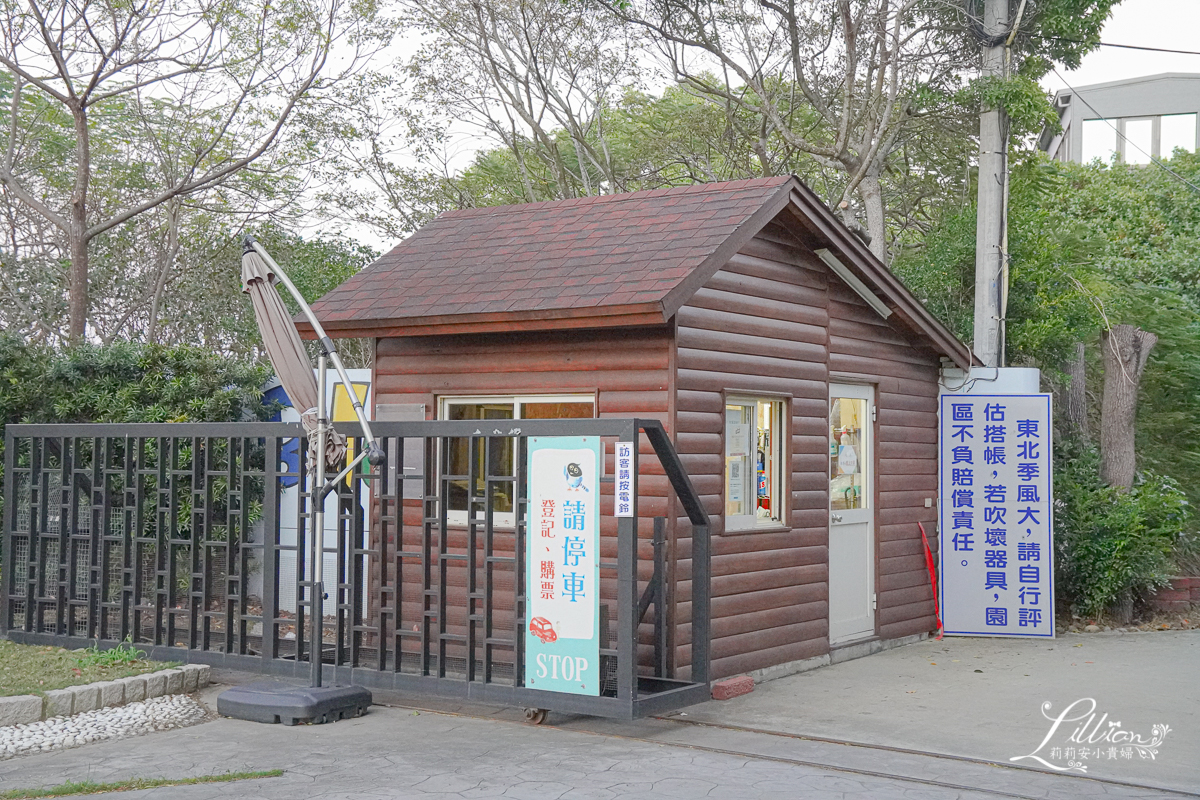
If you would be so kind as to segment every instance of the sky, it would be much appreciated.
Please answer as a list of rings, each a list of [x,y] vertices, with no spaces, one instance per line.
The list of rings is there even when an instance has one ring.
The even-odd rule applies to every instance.
[[[1124,0],[1113,12],[1101,35],[1102,42],[1177,50],[1200,51],[1200,0]],[[1110,47],[1101,47],[1085,57],[1079,69],[1068,72],[1059,66],[1059,74],[1073,87],[1168,72],[1200,73],[1200,56],[1130,50]],[[1048,90],[1057,91],[1067,87],[1061,78],[1051,73],[1042,80]]]
[[[1200,52],[1200,0],[1124,0],[1114,10],[1101,35],[1101,42]],[[1079,70],[1067,71],[1060,64],[1057,76],[1053,71],[1042,79],[1043,86],[1051,92],[1066,88],[1067,84],[1078,86],[1168,72],[1200,73],[1200,55],[1175,54],[1133,50],[1102,46],[1084,58]],[[467,134],[455,142],[455,166],[462,167],[470,163],[473,150],[490,145]],[[346,232],[382,251],[396,243],[381,239],[377,233],[357,225],[349,225]]]

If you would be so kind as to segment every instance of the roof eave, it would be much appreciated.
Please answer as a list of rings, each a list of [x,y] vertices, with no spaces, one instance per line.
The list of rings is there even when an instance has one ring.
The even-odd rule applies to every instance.
[[[889,306],[905,324],[926,338],[940,354],[949,357],[959,368],[966,369],[978,363],[968,347],[954,336],[935,316],[926,309],[856,236],[851,233],[807,187],[798,181],[793,186],[791,201],[785,207],[824,238],[842,257],[848,267],[867,283],[878,289]]]
[[[648,326],[664,325],[667,319],[659,302],[589,308],[545,309],[475,314],[471,313],[417,317],[321,321],[328,335],[334,338],[380,338],[396,336],[421,336],[470,333],[491,333],[557,330],[579,328]],[[316,339],[315,332],[306,321],[296,320],[297,327],[303,339]]]

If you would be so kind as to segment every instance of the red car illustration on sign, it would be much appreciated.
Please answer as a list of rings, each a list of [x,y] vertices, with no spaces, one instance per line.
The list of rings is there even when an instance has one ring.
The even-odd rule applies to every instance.
[[[544,643],[551,643],[557,641],[557,636],[549,620],[542,617],[535,617],[531,620],[529,628],[530,632]]]

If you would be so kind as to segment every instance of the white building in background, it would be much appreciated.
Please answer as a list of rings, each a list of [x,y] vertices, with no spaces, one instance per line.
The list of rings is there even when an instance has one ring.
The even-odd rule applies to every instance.
[[[1056,134],[1045,129],[1039,139],[1039,147],[1056,160],[1088,163],[1095,159],[1110,163],[1114,156],[1128,164],[1148,164],[1154,158],[1170,158],[1176,147],[1194,153],[1200,141],[1200,74],[1182,73],[1165,73],[1061,90],[1056,93],[1053,101],[1062,125],[1062,132]]]

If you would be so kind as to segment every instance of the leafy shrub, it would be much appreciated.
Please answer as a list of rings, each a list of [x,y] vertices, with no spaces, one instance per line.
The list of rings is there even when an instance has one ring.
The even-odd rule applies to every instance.
[[[1056,449],[1055,528],[1057,585],[1060,596],[1078,612],[1091,617],[1111,608],[1124,599],[1144,597],[1157,588],[1166,586],[1175,569],[1173,553],[1186,542],[1190,509],[1186,496],[1174,479],[1151,472],[1140,473],[1131,491],[1122,492],[1103,484],[1098,477],[1099,455],[1096,449],[1067,441]]]
[[[87,344],[60,350],[29,343],[15,335],[0,332],[0,483],[3,477],[4,425],[15,423],[61,423],[212,422],[266,419],[278,409],[262,403],[262,388],[271,370],[250,360],[219,355],[200,347],[186,345],[168,346],[120,342],[104,346]],[[0,514],[5,499],[0,495]]]

